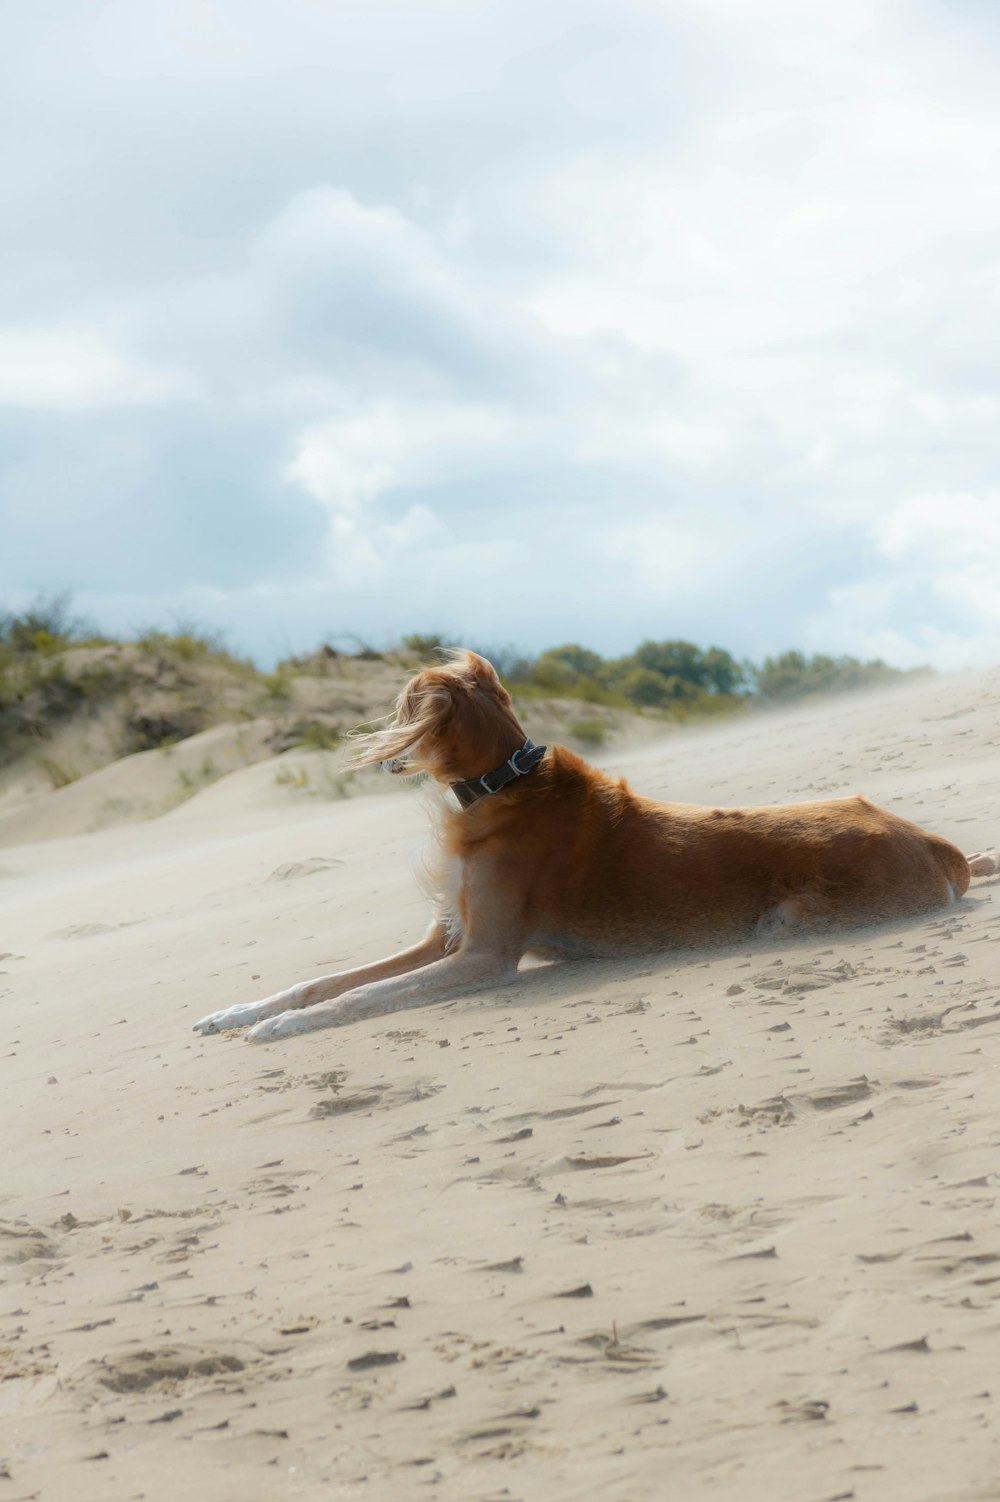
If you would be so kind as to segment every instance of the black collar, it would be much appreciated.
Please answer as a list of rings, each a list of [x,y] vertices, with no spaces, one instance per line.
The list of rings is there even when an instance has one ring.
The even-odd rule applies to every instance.
[[[451,788],[463,808],[467,808],[484,796],[497,794],[516,779],[529,773],[537,766],[545,754],[547,747],[535,745],[529,738],[504,764],[482,776],[451,784]]]

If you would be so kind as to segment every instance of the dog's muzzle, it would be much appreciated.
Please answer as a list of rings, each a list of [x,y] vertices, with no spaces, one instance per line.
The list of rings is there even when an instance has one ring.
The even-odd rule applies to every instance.
[[[403,773],[407,769],[408,763],[407,758],[403,757],[387,758],[380,763],[383,770],[391,774],[396,775]]]

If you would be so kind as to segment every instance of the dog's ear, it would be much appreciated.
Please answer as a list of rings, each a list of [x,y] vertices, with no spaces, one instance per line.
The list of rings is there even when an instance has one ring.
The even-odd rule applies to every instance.
[[[467,651],[466,656],[468,666],[478,686],[485,689],[506,706],[511,703],[510,696],[502,684],[494,667],[487,659],[472,651]]]
[[[424,738],[438,733],[453,713],[454,705],[453,691],[439,671],[431,669],[419,674],[407,684],[397,700],[395,720],[382,729],[353,736],[358,745],[352,760],[354,765],[364,765],[404,756]]]
[[[413,770],[433,767],[439,737],[462,731],[467,732],[494,718],[496,712],[489,703],[508,711],[512,701],[489,661],[478,654],[464,649],[453,649],[442,666],[425,669],[408,683],[398,698],[395,720],[381,730],[353,735],[357,748],[352,761],[355,766],[405,757]]]

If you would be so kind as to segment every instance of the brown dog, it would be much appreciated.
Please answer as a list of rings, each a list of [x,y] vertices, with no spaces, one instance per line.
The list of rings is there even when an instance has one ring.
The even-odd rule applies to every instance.
[[[564,747],[536,747],[529,741],[491,664],[463,650],[413,678],[399,698],[395,720],[388,728],[363,738],[356,764],[382,761],[393,773],[425,771],[456,800],[441,799],[432,880],[435,917],[422,943],[378,963],[298,984],[261,1002],[234,1006],[202,1019],[195,1028],[206,1033],[252,1024],[250,1040],[265,1041],[427,1004],[513,979],[522,956],[581,957],[739,941],[761,933],[871,922],[943,908],[966,892],[971,877],[1000,872],[998,852],[967,858],[949,842],[873,805],[863,796],[786,806],[726,809],[653,802],[596,770]]]

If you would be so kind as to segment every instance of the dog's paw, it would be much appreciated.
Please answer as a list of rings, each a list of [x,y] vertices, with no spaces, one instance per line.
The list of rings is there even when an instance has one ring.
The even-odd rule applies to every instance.
[[[250,1031],[247,1036],[247,1042],[258,1043],[269,1042],[297,1035],[311,1030],[309,1021],[302,1011],[291,1010],[260,1021]]]
[[[194,1024],[193,1030],[203,1035],[207,1035],[227,1030],[245,1027],[259,1020],[261,1016],[261,1003],[246,1003],[235,1005],[208,1015]]]

